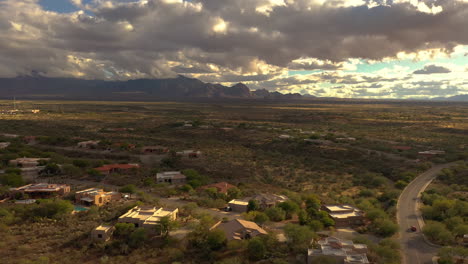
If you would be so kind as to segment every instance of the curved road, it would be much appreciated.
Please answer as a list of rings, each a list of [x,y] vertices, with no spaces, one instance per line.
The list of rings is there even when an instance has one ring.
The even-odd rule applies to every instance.
[[[427,243],[421,231],[424,224],[419,207],[420,201],[419,196],[436,177],[442,169],[450,167],[456,163],[449,163],[447,164],[437,165],[425,172],[421,174],[410,183],[404,190],[400,196],[397,207],[397,218],[400,228],[400,238],[403,255],[403,264],[431,264],[433,263],[432,259],[437,253],[438,248]],[[408,232],[408,229],[412,226],[417,227],[417,232]]]

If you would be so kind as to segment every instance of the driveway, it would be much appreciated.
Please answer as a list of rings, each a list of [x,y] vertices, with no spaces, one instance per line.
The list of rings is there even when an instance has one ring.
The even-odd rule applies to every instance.
[[[447,164],[437,165],[425,172],[421,174],[410,183],[404,190],[400,196],[397,207],[397,219],[400,226],[400,238],[403,255],[403,264],[433,264],[432,258],[437,254],[438,248],[439,247],[432,245],[426,241],[422,232],[421,231],[424,225],[421,213],[419,209],[420,205],[420,195],[436,177],[442,169],[453,166],[456,163],[449,163]],[[408,232],[408,229],[412,226],[418,227],[416,232]]]

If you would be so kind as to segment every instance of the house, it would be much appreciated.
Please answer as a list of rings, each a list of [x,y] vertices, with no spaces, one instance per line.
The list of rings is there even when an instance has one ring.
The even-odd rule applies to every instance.
[[[0,149],[4,149],[8,147],[11,143],[9,142],[0,142]]]
[[[2,134],[0,134],[2,136],[8,138],[17,138],[20,136],[16,134],[12,134],[4,133]]]
[[[265,209],[276,206],[279,203],[284,202],[289,199],[287,197],[283,195],[269,194],[258,194],[248,199],[257,201],[261,209]]]
[[[210,228],[210,230],[222,230],[225,234],[228,241],[235,240],[240,240],[249,239],[261,235],[267,235],[268,233],[254,222],[238,219],[234,219],[227,222],[220,221]]]
[[[177,219],[178,209],[170,210],[166,210],[162,208],[150,207],[136,206],[131,209],[126,213],[118,218],[118,223],[130,223],[134,224],[136,228],[144,228],[151,232],[156,232],[158,224],[160,225],[161,218],[166,217],[173,221]]]
[[[54,196],[62,196],[68,194],[70,191],[70,186],[65,184],[56,184],[40,183],[35,184],[31,184],[16,188],[10,189],[13,196],[20,192],[23,195],[27,195],[31,198],[48,198]]]
[[[111,236],[115,229],[113,226],[99,225],[101,226],[99,226],[92,230],[91,234],[91,238],[96,241],[99,241],[104,242],[110,240]]]
[[[31,113],[36,114],[40,113],[40,110],[38,109],[33,109],[32,108]]]
[[[357,226],[363,224],[364,220],[364,213],[360,210],[350,205],[323,205],[321,209],[327,212],[331,218],[335,221],[335,227],[339,228]]]
[[[236,199],[232,199],[228,204],[232,211],[237,212],[241,212],[239,213],[246,212],[247,212],[248,208],[248,202],[243,200]]]
[[[114,173],[123,173],[128,172],[133,169],[137,169],[140,168],[139,164],[108,164],[94,169],[106,175],[108,175]]]
[[[207,185],[200,187],[200,189],[205,190],[209,188],[215,188],[219,194],[220,193],[227,194],[229,189],[234,188],[236,188],[237,187],[233,185],[226,182],[218,182],[220,183],[216,183]]]
[[[47,158],[16,158],[18,159],[8,161],[10,162],[8,163],[13,166],[24,167],[35,167],[39,165],[40,161],[47,161],[51,159]]]
[[[202,153],[200,151],[188,150],[183,150],[185,151],[176,152],[176,155],[183,157],[192,158],[197,158],[201,157]]]
[[[445,151],[437,150],[427,150],[429,151],[424,151],[418,152],[419,155],[424,157],[429,158],[440,155],[444,155],[445,153]]]
[[[314,260],[319,257],[323,256],[327,256],[335,259],[335,263],[340,264],[365,264],[370,263],[366,255],[368,251],[366,244],[355,244],[349,240],[344,240],[333,237],[327,237],[322,239],[317,242],[316,248],[312,249],[308,249],[307,264],[315,264]]]
[[[464,246],[468,246],[468,234],[465,234],[463,237],[463,244]]]
[[[88,206],[97,205],[95,206],[100,206],[113,202],[120,200],[122,197],[120,193],[116,192],[106,192],[102,189],[96,188],[92,188],[80,191],[79,191],[75,193],[75,199],[76,203],[79,203]]]
[[[156,178],[156,182],[159,183],[179,184],[184,184],[186,181],[186,176],[184,175],[179,171],[169,171],[167,172],[157,173]]]
[[[77,143],[77,147],[80,148],[92,149],[97,148],[97,147],[100,142],[99,140],[95,141],[91,140],[89,141],[85,141],[79,142]]]
[[[14,200],[16,201],[13,203],[18,204],[28,205],[36,203],[36,200],[34,199],[27,199],[23,200]]]
[[[356,141],[356,138],[352,137],[339,137],[341,138],[336,138],[337,141]]]
[[[146,146],[141,149],[141,151],[142,153],[147,154],[156,154],[160,155],[169,152],[169,149],[165,147],[161,146]]]
[[[289,135],[283,134],[284,135],[280,135],[279,138],[282,139],[292,139],[293,137]]]

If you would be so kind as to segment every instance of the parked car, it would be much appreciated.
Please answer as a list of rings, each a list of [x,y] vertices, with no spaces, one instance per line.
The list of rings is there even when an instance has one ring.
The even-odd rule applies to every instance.
[[[417,230],[418,229],[414,226],[411,226],[410,229],[411,232],[416,232]]]

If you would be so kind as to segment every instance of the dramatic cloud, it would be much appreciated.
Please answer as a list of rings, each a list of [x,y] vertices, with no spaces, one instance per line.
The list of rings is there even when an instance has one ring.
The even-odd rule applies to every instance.
[[[428,65],[424,67],[425,68],[412,72],[415,74],[429,74],[446,73],[450,73],[451,71],[451,70],[442,66],[432,65]]]
[[[28,74],[34,71],[47,76],[62,76],[95,79],[122,79],[171,77],[182,74],[208,81],[227,83],[242,81],[247,82],[252,87],[292,91],[321,90],[334,94],[332,86],[322,88],[320,82],[345,85],[339,93],[354,96],[353,87],[400,81],[415,70],[405,70],[405,76],[396,76],[381,74],[353,74],[359,64],[406,59],[416,59],[453,54],[459,46],[468,45],[468,2],[464,0],[243,0],[230,1],[210,0],[109,0],[105,1],[69,0],[78,10],[69,14],[44,10],[38,0],[0,0],[0,75],[9,77]],[[439,70],[430,65],[423,69],[427,73]],[[289,76],[293,71],[298,71],[305,76]],[[310,71],[318,71],[318,75],[310,75]]]

